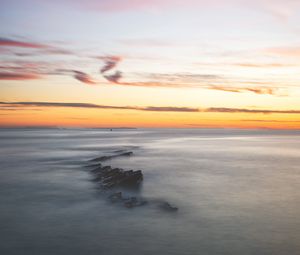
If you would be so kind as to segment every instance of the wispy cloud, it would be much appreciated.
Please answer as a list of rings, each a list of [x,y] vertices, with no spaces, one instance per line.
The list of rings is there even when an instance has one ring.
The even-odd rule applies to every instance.
[[[279,95],[277,90],[278,90],[277,88],[265,87],[249,87],[243,86],[239,87],[235,87],[216,85],[211,85],[207,87],[208,89],[225,91],[230,92],[234,92],[238,93],[245,92],[252,92],[256,94],[261,94],[275,95]]]
[[[49,46],[44,44],[37,43],[24,41],[17,40],[6,38],[1,37],[0,40],[0,47],[13,47],[28,48],[41,49],[45,49],[49,48]]]
[[[119,83],[119,81],[122,77],[122,72],[117,70],[113,73],[110,73],[109,75],[109,71],[115,68],[122,59],[122,57],[120,56],[98,56],[97,59],[100,59],[104,61],[104,65],[100,70],[100,72],[104,78],[108,81],[112,83]]]
[[[272,123],[300,123],[300,120],[270,120],[254,119],[243,119],[238,121],[247,122],[257,122]]]
[[[156,88],[160,87],[171,88],[194,88],[223,91],[235,93],[251,92],[256,94],[281,96],[285,95],[281,88],[264,84],[253,85],[249,82],[242,80],[238,81],[225,77],[221,75],[211,74],[183,73],[129,73],[129,76],[135,80],[124,80],[122,71],[115,70],[117,71],[112,71],[122,59],[120,56],[100,56],[99,59],[103,59],[105,63],[100,72],[103,78],[109,82],[115,84],[122,86],[130,86]],[[61,68],[57,68],[58,63],[38,61],[21,61],[18,60],[14,61],[0,63],[0,70],[2,73],[2,79],[13,79],[17,80],[26,79],[36,79],[41,78],[47,75],[70,75],[80,82],[87,84],[102,84],[99,81],[86,72],[79,70]]]
[[[84,83],[89,84],[96,84],[96,82],[87,74],[83,72],[74,70],[73,72],[74,74],[74,78]]]
[[[163,112],[195,112],[193,113],[201,112],[224,113],[241,113],[264,114],[300,114],[300,110],[288,110],[266,109],[258,109],[236,108],[222,108],[218,107],[202,108],[183,107],[167,106],[148,106],[144,107],[134,106],[120,106],[102,105],[86,103],[73,103],[51,102],[0,102],[0,107],[9,107],[13,109],[17,109],[19,108],[23,109],[27,107],[65,107],[78,108],[101,109],[107,109],[130,110],[144,111]]]
[[[101,109],[110,109],[129,110],[150,111],[174,112],[196,112],[200,111],[196,108],[180,107],[159,107],[151,106],[147,107],[127,106],[119,106],[101,105],[85,103],[71,103],[51,102],[0,102],[0,106],[3,107],[21,108],[26,107],[63,107],[80,108]]]
[[[262,64],[256,63],[237,63],[232,65],[237,66],[249,68],[277,68],[288,67],[295,66],[290,64],[276,63],[260,63]]]
[[[105,64],[104,65],[100,70],[100,71],[102,74],[112,69],[117,66],[117,64],[123,59],[119,56],[99,56],[95,58],[97,58],[103,60]]]
[[[205,112],[209,112],[230,113],[249,113],[266,114],[300,114],[300,110],[277,110],[259,109],[255,109],[237,108],[226,108],[213,107],[205,109]]]
[[[74,78],[86,84],[93,85],[98,83],[88,74],[84,72],[76,70],[62,69],[57,69],[56,71],[57,73],[55,74],[72,74]]]
[[[72,51],[65,49],[52,45],[47,44],[28,41],[24,41],[13,39],[0,37],[0,49],[11,49],[5,53],[9,54],[10,53],[20,57],[40,55],[42,54],[57,55],[71,55],[75,54]],[[21,49],[27,50],[27,52],[17,52],[14,50],[18,48],[22,48]]]
[[[113,83],[119,83],[119,81],[122,77],[122,72],[118,71],[117,70],[114,74],[108,75],[104,75],[103,77],[107,79],[109,81]],[[122,84],[121,82],[120,84]]]
[[[24,73],[6,72],[0,72],[0,80],[30,80],[43,78],[39,75],[34,73]]]
[[[149,87],[157,87],[180,88],[197,88],[213,90],[217,90],[236,93],[251,92],[256,94],[265,95],[270,95],[283,96],[282,91],[280,91],[280,88],[268,86],[250,86],[249,84],[245,85],[225,85],[231,83],[243,83],[243,81],[239,82],[231,81],[224,77],[219,75],[211,74],[204,74],[182,73],[165,74],[163,73],[147,73],[137,74],[139,81],[119,81],[122,77],[122,73],[118,71],[111,75],[103,75],[107,80],[113,83],[120,85],[128,86]]]

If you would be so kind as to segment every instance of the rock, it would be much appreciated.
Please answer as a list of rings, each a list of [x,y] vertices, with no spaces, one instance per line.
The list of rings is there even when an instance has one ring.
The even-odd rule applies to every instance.
[[[98,182],[102,191],[107,194],[109,189],[114,191],[120,188],[127,188],[134,189],[138,188],[140,184],[143,180],[143,174],[141,170],[125,170],[121,168],[113,168],[110,166],[104,166],[100,163],[96,163],[85,167],[96,167],[90,170],[94,177],[94,181]],[[127,208],[131,208],[141,206],[148,204],[148,201],[135,197],[126,197],[122,192],[118,191],[111,194],[107,197],[110,202],[115,203],[119,203],[123,205]],[[115,151],[116,155],[98,157],[89,161],[97,162],[109,160],[113,158],[125,156],[130,156],[134,153],[130,152],[122,152],[121,150]],[[162,210],[170,212],[174,212],[179,211],[177,207],[173,206],[167,202],[159,200],[161,201],[150,201],[150,203],[153,203],[159,206]]]
[[[135,187],[139,185],[142,181],[143,179],[143,175],[141,171],[141,170],[134,171],[130,170],[132,171],[125,171],[123,177],[118,180],[119,185],[125,187]]]
[[[94,161],[98,162],[96,161],[103,161],[101,162],[105,161],[118,157],[130,156],[134,153],[132,152],[123,152],[125,153],[115,154],[117,155],[104,156],[98,157],[91,160],[89,161],[96,162]]]
[[[148,202],[144,200],[139,201],[141,200],[139,200],[135,197],[131,197],[127,199],[125,199],[124,204],[124,206],[128,208],[132,208],[134,207],[146,205]]]
[[[171,206],[168,202],[163,202],[159,207],[164,210],[166,211],[173,212],[179,211],[178,210],[178,208],[176,207]]]
[[[100,166],[90,171],[94,174],[94,181],[99,181],[103,188],[110,188],[118,186],[133,188],[134,188],[138,187],[140,183],[143,179],[143,175],[141,171],[141,170],[134,171],[132,170],[125,171],[124,169],[118,168],[112,168],[109,166]]]

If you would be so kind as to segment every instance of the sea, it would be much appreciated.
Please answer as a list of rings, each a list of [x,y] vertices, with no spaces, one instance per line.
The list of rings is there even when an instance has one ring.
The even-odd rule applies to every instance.
[[[234,129],[119,129],[39,128],[1,128],[0,133],[0,254],[11,255],[178,255],[300,255],[300,130]],[[133,155],[126,157],[116,157],[103,163],[111,166],[129,170],[142,170],[143,180],[135,195],[150,201],[165,201],[174,207],[178,207],[178,211],[166,211],[150,203],[143,206],[128,208],[119,203],[110,202],[98,183],[94,181],[90,168],[92,158],[113,155],[118,151],[132,151]]]

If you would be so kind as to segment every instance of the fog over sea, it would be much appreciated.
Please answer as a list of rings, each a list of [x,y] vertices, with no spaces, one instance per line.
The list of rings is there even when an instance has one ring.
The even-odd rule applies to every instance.
[[[115,129],[111,131],[107,129],[0,129],[0,255],[87,255],[92,254],[115,255],[199,255],[224,255],[300,255],[300,131],[274,130],[198,129]],[[136,195],[145,199],[166,201],[179,209],[175,212],[168,212],[151,205],[129,208],[108,201],[96,182],[92,181],[91,171],[86,166],[92,158],[113,154],[116,150],[132,151],[133,155],[129,157],[119,157],[103,163],[128,170],[142,170],[144,177],[141,188]]]

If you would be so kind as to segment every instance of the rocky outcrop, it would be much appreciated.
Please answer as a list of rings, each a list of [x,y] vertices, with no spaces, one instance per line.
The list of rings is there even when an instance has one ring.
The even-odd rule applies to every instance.
[[[123,187],[134,188],[138,187],[141,182],[143,179],[143,175],[141,170],[134,171],[132,170],[125,171],[124,169],[118,168],[113,168],[110,166],[105,166],[99,165],[98,167],[90,171],[94,174],[94,179],[92,180],[99,182],[103,188],[107,189],[115,187]]]
[[[113,168],[109,165],[105,165],[105,166],[100,163],[95,163],[85,166],[90,169],[90,171],[93,176],[92,180],[100,185],[100,188],[108,193],[107,199],[112,203],[117,203],[122,205],[127,208],[132,208],[151,204],[155,205],[159,208],[164,211],[170,212],[174,212],[178,211],[178,208],[171,205],[167,202],[163,201],[158,202],[154,200],[146,200],[141,198],[137,196],[129,196],[124,193],[128,189],[137,191],[143,180],[143,174],[141,170],[125,170],[121,168]],[[101,162],[112,159],[118,157],[129,156],[133,155],[133,152],[124,152],[108,156],[104,156],[92,159],[91,162]]]

